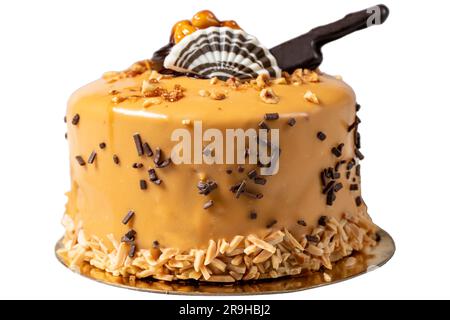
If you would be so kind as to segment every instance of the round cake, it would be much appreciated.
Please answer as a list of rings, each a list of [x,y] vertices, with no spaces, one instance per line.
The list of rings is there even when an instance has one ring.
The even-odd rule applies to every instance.
[[[191,279],[200,281],[231,282],[296,275],[334,268],[332,263],[377,244],[377,227],[372,223],[361,195],[359,161],[363,158],[360,149],[358,108],[353,90],[338,77],[330,76],[316,69],[283,67],[275,55],[246,33],[233,21],[220,21],[210,12],[202,11],[191,20],[177,23],[172,32],[171,43],[148,60],[137,62],[124,71],[105,73],[103,77],[76,91],[69,100],[66,116],[70,161],[71,188],[63,221],[66,232],[59,254],[67,259],[73,269],[85,262],[118,276],[156,279],[170,281]]]

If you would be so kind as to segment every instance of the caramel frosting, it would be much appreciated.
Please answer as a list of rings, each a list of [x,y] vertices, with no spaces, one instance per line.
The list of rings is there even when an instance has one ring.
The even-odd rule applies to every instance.
[[[135,243],[138,248],[151,248],[156,241],[160,246],[185,250],[207,247],[210,239],[231,239],[237,235],[263,237],[269,228],[287,228],[295,238],[300,238],[311,231],[322,217],[341,218],[344,212],[358,217],[367,216],[366,207],[360,197],[359,167],[355,155],[355,105],[355,95],[351,88],[342,81],[328,75],[300,70],[296,74],[272,81],[262,79],[238,85],[218,80],[203,80],[184,77],[163,77],[151,70],[151,64],[142,64],[148,66],[138,72],[112,73],[76,91],[70,99],[67,111],[68,140],[70,153],[71,189],[68,193],[67,213],[77,224],[81,222],[86,236],[95,236],[105,242],[110,233],[118,240],[132,228],[136,233]],[[171,133],[180,127],[192,130],[193,121],[202,121],[203,130],[214,127],[225,134],[225,129],[254,128],[270,113],[278,113],[279,119],[264,121],[271,129],[279,128],[281,154],[278,173],[272,176],[265,176],[266,183],[262,185],[249,178],[248,174],[256,165],[200,164],[172,164],[160,169],[154,163],[154,156],[138,155],[134,138],[138,134],[142,143],[147,142],[154,153],[160,148],[163,159],[167,159],[176,142],[170,141]],[[238,198],[229,188],[245,179],[251,193],[263,195],[259,200],[244,194]],[[178,98],[170,99],[170,94],[148,97],[142,96],[143,88],[150,83],[155,93],[155,87],[170,93],[178,87]],[[206,196],[198,193],[198,181],[214,181],[218,187]],[[157,185],[149,180],[148,169],[154,169],[161,184]],[[130,210],[136,213],[126,226],[121,221]],[[337,192],[324,192],[330,180]],[[267,97],[276,96],[276,103],[268,103]],[[214,204],[207,209],[203,208],[208,201]]]

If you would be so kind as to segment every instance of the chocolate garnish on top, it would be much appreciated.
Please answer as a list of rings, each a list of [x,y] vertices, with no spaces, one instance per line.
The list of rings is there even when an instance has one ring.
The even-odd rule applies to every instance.
[[[346,15],[344,18],[335,22],[322,26],[313,29],[307,33],[274,47],[270,51],[277,61],[279,67],[285,71],[291,72],[299,68],[315,69],[322,63],[323,57],[321,49],[325,44],[341,38],[356,31],[364,29],[373,25],[381,24],[385,22],[389,14],[389,9],[384,5],[381,4],[376,6],[360,11]]]

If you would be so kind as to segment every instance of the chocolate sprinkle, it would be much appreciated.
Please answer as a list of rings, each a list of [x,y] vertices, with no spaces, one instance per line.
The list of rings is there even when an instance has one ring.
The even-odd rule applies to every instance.
[[[257,184],[261,185],[265,185],[267,181],[265,178],[261,177],[257,177],[255,178],[254,179],[254,183]]]
[[[64,123],[68,122],[67,121],[67,117],[65,115],[64,117]]]
[[[66,141],[68,136],[66,131],[65,136]]]
[[[113,157],[113,159],[114,163],[118,165],[120,162],[120,160],[118,156],[114,154]]]
[[[135,133],[133,136],[134,141],[136,146],[136,151],[137,149],[138,156],[142,156],[144,152],[143,149],[142,141],[141,137],[139,133]]]
[[[350,179],[350,175],[351,175],[350,171],[347,171],[346,174],[346,178],[349,179]]]
[[[327,218],[326,216],[321,216],[318,221],[318,224],[321,226],[326,226]]]
[[[75,157],[78,162],[80,166],[84,166],[86,164],[83,158],[81,158],[83,157],[79,155]]]
[[[147,188],[147,182],[144,180],[140,180],[140,189],[142,190],[146,190]]]
[[[154,181],[158,180],[157,173],[156,175],[156,170],[154,169],[149,169],[148,172],[150,181],[154,182]]]
[[[95,150],[93,150],[88,159],[88,163],[91,164],[95,161],[97,154]]]
[[[251,213],[250,211],[249,217],[252,221],[253,220],[257,219],[257,213],[253,211]]]
[[[339,158],[340,156],[341,158],[342,153],[338,148],[334,147],[333,147],[331,151],[335,156]]]
[[[362,202],[362,198],[359,196],[355,198],[355,202],[358,207],[361,206]]]
[[[74,125],[78,125],[78,124],[80,120],[80,116],[79,114],[75,114],[73,118],[72,119],[72,124]]]
[[[244,192],[246,186],[246,182],[244,179],[240,184],[237,190],[236,191],[236,198],[239,198],[242,193],[243,192]]]
[[[264,119],[269,121],[274,120],[280,119],[279,118],[279,114],[277,113],[267,113],[264,115]]]
[[[277,220],[273,219],[275,220],[271,220],[266,226],[268,228],[272,228],[276,223],[277,225]]]
[[[253,179],[257,177],[257,171],[254,169],[250,171],[247,173],[247,176],[251,179]]]
[[[353,129],[357,128],[358,124],[362,122],[361,121],[358,117],[356,117],[354,122],[348,127],[348,132],[352,131]]]
[[[160,245],[158,241],[156,240],[154,240],[152,244],[152,246],[154,249],[158,249]]]
[[[356,176],[358,176],[359,178],[360,174],[360,170],[361,166],[358,164],[356,167],[355,172]]]
[[[132,168],[137,169],[139,169],[143,167],[143,164],[141,163],[133,163]]]
[[[335,183],[335,181],[329,181],[325,187],[322,191],[322,194],[327,194],[333,187]]]
[[[128,222],[132,219],[135,214],[135,212],[133,211],[129,211],[125,217],[123,218],[122,223],[123,224],[125,225],[129,223]]]
[[[261,121],[258,125],[259,128],[261,129],[270,130],[270,127],[263,121]]]
[[[320,131],[320,132],[317,133],[317,138],[322,141],[324,141],[327,137],[324,133]]]
[[[100,149],[105,149],[106,147],[106,143],[102,142],[99,144]]]
[[[134,241],[135,240],[136,232],[135,230],[131,229],[121,238],[121,242],[125,242],[129,243]]]
[[[226,173],[228,174],[232,174],[233,170],[232,172],[232,169],[226,169]]]
[[[320,242],[320,238],[316,235],[306,235],[307,242],[308,241],[314,243],[318,243]]]
[[[306,227],[307,226],[306,222],[302,219],[298,220],[297,223],[298,225]]]
[[[287,123],[288,125],[292,127],[295,126],[296,122],[296,119],[294,118],[290,118]]]
[[[214,190],[218,188],[218,184],[214,181],[210,180],[206,182],[200,181],[197,185],[198,190],[199,188],[199,194],[206,195],[204,196],[208,195]]]
[[[349,170],[351,170],[355,164],[356,163],[354,159],[353,159],[349,162],[348,163],[346,169]]]
[[[332,189],[330,189],[327,194],[326,204],[329,206],[332,206],[334,201],[335,201],[336,197],[334,193],[334,190]]]
[[[357,113],[361,108],[361,105],[357,103],[355,106],[355,109]]]
[[[207,201],[203,206],[203,209],[206,209],[204,210],[208,209],[214,205],[214,202],[211,200]]]
[[[358,184],[351,184],[350,186],[350,190],[353,191],[357,191],[359,189]]]
[[[245,171],[243,170],[245,170],[243,166],[239,166],[238,168],[238,172],[241,173]]]
[[[150,146],[146,141],[143,145],[143,150],[145,154],[149,157],[153,156],[153,152]]]
[[[169,158],[165,160],[158,164],[156,164],[156,167],[159,168],[164,168],[170,165],[171,163],[171,159]]]
[[[156,148],[155,153],[154,159],[154,163],[158,165],[161,161],[162,153],[160,148]]]
[[[334,188],[334,192],[337,192],[343,188],[343,184],[342,183],[339,183],[335,184]]]
[[[364,155],[358,150],[360,149],[355,149],[355,154],[358,159],[362,160],[364,159]]]
[[[134,243],[132,243],[130,247],[130,252],[129,250],[128,256],[131,258],[133,258],[136,252],[136,244]]]

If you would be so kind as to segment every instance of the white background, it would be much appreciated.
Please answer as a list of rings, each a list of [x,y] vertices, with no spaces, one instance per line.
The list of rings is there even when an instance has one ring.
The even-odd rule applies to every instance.
[[[336,20],[347,13],[375,5],[377,1],[294,1],[290,0],[258,1],[167,0],[163,1],[0,1],[0,210],[0,298],[99,298],[176,299],[180,297],[139,293],[98,284],[77,276],[61,266],[54,257],[53,246],[64,231],[59,223],[64,210],[65,192],[69,185],[69,172],[63,120],[66,102],[71,92],[84,84],[97,78],[105,71],[124,68],[136,60],[150,57],[153,51],[167,42],[172,24],[178,20],[189,18],[200,9],[212,9],[220,19],[235,19],[246,31],[257,36],[261,42],[270,47],[307,31],[313,27]],[[449,72],[448,24],[449,8],[444,1],[386,1],[392,12],[386,24],[359,32],[327,46],[324,51],[325,59],[320,69],[331,74],[340,74],[355,90],[361,105],[363,153],[367,156],[363,163],[363,193],[373,219],[394,236],[398,252],[387,265],[376,271],[343,283],[300,293],[258,297],[262,299],[401,298],[450,298],[449,281],[450,171],[449,163],[450,91]]]

